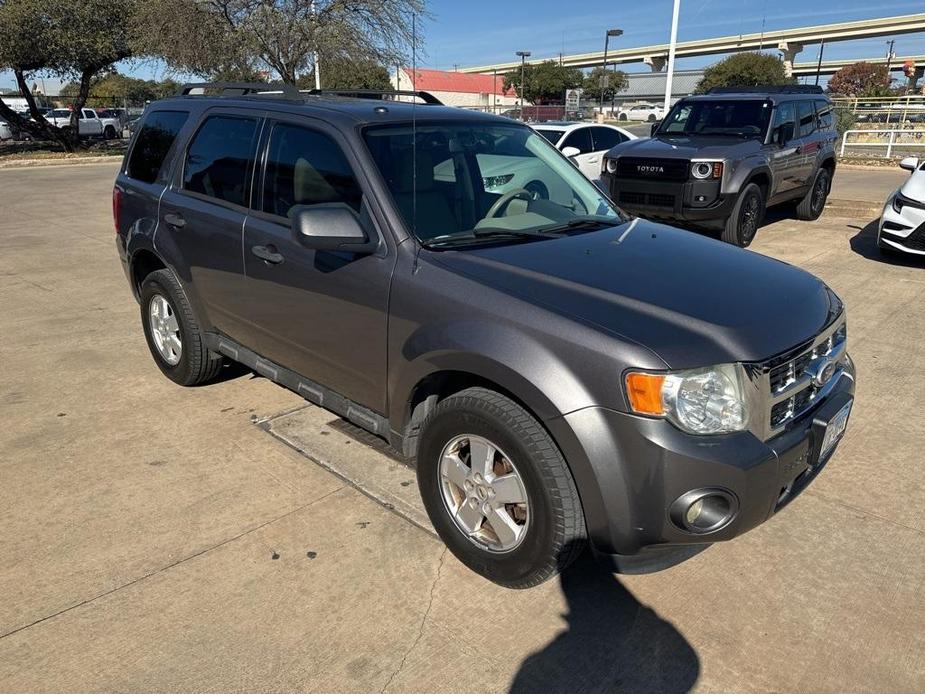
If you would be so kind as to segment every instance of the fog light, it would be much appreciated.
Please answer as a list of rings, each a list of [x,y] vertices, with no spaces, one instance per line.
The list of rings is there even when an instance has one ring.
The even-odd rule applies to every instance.
[[[723,489],[701,489],[691,491],[683,495],[673,502],[669,510],[669,514],[673,523],[681,529],[689,533],[702,534],[714,532],[728,525],[735,516],[738,509],[738,502],[733,494]]]

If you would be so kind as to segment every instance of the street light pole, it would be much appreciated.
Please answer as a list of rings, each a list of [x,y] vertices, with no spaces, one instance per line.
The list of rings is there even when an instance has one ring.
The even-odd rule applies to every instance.
[[[521,112],[521,120],[526,122],[525,113],[525,58],[531,56],[531,51],[517,51],[515,55],[521,57],[521,79],[520,90]]]
[[[607,45],[609,37],[620,37],[623,33],[623,29],[615,28],[607,31],[605,39],[605,56],[604,75],[606,78],[606,61]],[[616,91],[614,87],[612,90],[611,111],[611,117],[613,117],[613,111],[614,113]],[[613,73],[614,78],[616,75],[616,63],[614,62]],[[608,79],[607,83],[609,87],[613,87]],[[602,92],[602,112],[603,110],[603,90]]]
[[[680,5],[680,0],[674,0],[670,42],[666,81],[666,89],[663,110],[663,118],[665,114],[666,116],[670,106],[673,83],[673,77],[677,38],[677,34]]]
[[[817,70],[815,78],[815,85],[819,84],[820,75],[821,71],[821,64],[822,62],[825,43],[825,39],[821,39],[820,44],[817,66]]]

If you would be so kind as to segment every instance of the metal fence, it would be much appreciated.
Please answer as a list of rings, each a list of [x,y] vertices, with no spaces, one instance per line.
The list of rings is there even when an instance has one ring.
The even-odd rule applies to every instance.
[[[925,147],[925,129],[850,129],[843,134],[839,155],[844,156],[847,148],[855,148],[859,150],[868,150],[867,153],[876,156],[880,156],[880,149],[885,147],[885,157],[890,158],[897,152]],[[848,141],[852,135],[854,141]]]

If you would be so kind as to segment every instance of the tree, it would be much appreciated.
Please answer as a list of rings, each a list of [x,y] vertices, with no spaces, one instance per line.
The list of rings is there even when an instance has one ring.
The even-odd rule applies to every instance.
[[[745,52],[732,55],[708,67],[704,72],[704,76],[697,85],[696,92],[703,93],[714,87],[742,87],[777,86],[795,83],[794,79],[786,75],[782,62],[772,55],[756,52]]]
[[[388,70],[380,64],[371,60],[352,60],[336,59],[321,62],[321,81],[323,89],[363,89],[390,90],[394,88],[392,84]],[[315,87],[314,70],[300,79],[297,83],[300,89],[311,89]]]
[[[885,65],[878,65],[862,61],[844,67],[834,74],[828,84],[828,90],[832,93],[845,96],[868,97],[886,96],[890,95],[890,88],[891,78]]]
[[[21,93],[26,98],[32,121],[13,112],[0,98],[0,115],[32,135],[57,141],[68,152],[79,146],[77,113],[86,104],[92,79],[117,62],[131,55],[126,21],[134,5],[134,0],[80,0],[76,2],[61,2],[57,0],[0,0],[0,66],[12,69]],[[78,84],[69,129],[63,132],[49,124],[40,113],[27,83],[27,74],[44,72],[74,78]]]
[[[130,77],[114,71],[92,80],[87,106],[93,107],[111,107],[121,105],[124,101],[133,104],[142,104],[176,94],[181,86],[174,79],[167,79],[162,81],[146,80]],[[80,85],[75,82],[69,82],[60,89],[60,96],[76,97],[79,92]]]
[[[585,77],[578,68],[562,66],[558,62],[550,60],[537,64],[525,65],[524,70],[524,94],[521,93],[521,70],[518,69],[504,75],[504,90],[513,89],[522,100],[538,103],[564,100],[566,90],[580,87],[583,83]]]
[[[629,84],[627,75],[622,71],[616,71],[599,66],[594,68],[584,77],[583,86],[585,93],[593,97],[600,97],[602,85],[604,85],[604,101],[612,100],[615,94],[625,90]]]
[[[412,42],[412,16],[427,17],[423,0],[255,0],[148,0],[140,4],[136,19],[139,52],[160,57],[174,67],[210,77],[223,73],[270,68],[285,83],[294,85],[312,69],[316,52],[320,57],[324,79],[324,64],[336,60],[375,60],[386,65],[402,62]]]

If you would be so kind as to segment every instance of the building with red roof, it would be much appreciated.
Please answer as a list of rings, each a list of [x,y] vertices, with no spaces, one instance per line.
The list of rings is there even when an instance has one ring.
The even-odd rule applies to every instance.
[[[396,89],[428,91],[447,105],[480,109],[507,108],[519,104],[514,89],[504,90],[504,74],[472,74],[421,68],[414,70],[410,68],[400,68],[392,78],[392,83]]]

